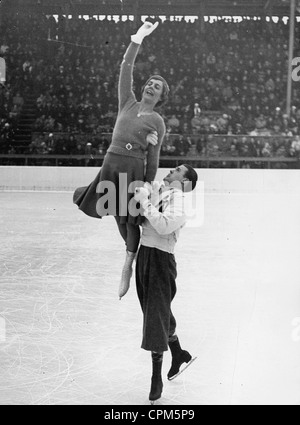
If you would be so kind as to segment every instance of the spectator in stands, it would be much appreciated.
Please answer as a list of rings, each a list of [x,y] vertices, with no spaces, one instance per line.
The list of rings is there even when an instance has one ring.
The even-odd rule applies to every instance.
[[[67,139],[63,136],[59,136],[55,141],[54,145],[53,154],[62,155],[66,155],[70,154],[70,148],[69,150]],[[76,146],[72,152],[73,153],[75,153]]]
[[[287,135],[292,136],[293,134],[291,130],[291,122],[287,114],[283,114],[282,119],[282,125],[281,127],[284,134]]]
[[[236,143],[232,143],[230,147],[230,156],[233,157],[238,157],[239,155],[239,154],[236,147]]]
[[[266,142],[265,142],[262,149],[261,153],[262,157],[271,157],[272,154],[271,147],[270,143]]]
[[[276,137],[277,136],[282,136],[283,134],[283,132],[281,130],[280,124],[279,122],[275,122],[271,132],[271,135]]]
[[[251,156],[254,157],[260,157],[262,154],[262,143],[260,139],[258,138],[253,138],[253,136],[250,140],[249,145],[249,151]]]
[[[171,118],[168,119],[167,124],[170,129],[171,132],[174,133],[178,133],[179,131],[180,126],[180,122],[176,115],[174,113],[171,117]]]
[[[199,155],[206,155],[207,147],[207,136],[203,134],[204,135],[199,135],[201,136],[197,139],[196,146],[196,150]]]
[[[32,66],[30,61],[28,60],[26,60],[23,64],[23,72],[26,73],[31,73],[32,71]]]
[[[176,148],[175,147],[173,143],[172,139],[170,135],[170,132],[167,131],[163,141],[161,151],[161,155],[166,155],[170,156],[171,155],[175,155]]]
[[[14,137],[14,129],[12,125],[12,124],[5,119],[1,119],[0,126],[0,137],[3,153],[7,153],[8,150],[12,144]]]
[[[192,134],[196,134],[194,135],[200,134],[202,127],[205,127],[204,120],[205,119],[202,119],[200,115],[195,115],[191,120],[191,124]]]
[[[293,157],[297,157],[299,160],[300,156],[300,137],[298,134],[295,138],[295,139],[291,144],[290,151],[290,155]]]
[[[101,155],[105,155],[109,146],[109,141],[105,136],[105,134],[102,134],[100,140],[100,141],[97,147],[97,153]]]
[[[218,118],[216,122],[217,128],[218,133],[221,134],[228,134],[228,132],[229,118],[227,114],[224,114]]]
[[[202,115],[201,114],[201,109],[199,105],[200,104],[196,102],[195,104],[194,102],[193,113],[193,117],[198,116]]]
[[[3,43],[0,47],[0,54],[2,55],[6,55],[4,54],[8,53],[9,49],[9,47],[5,39]]]
[[[174,140],[173,144],[175,148],[174,154],[180,156],[186,156],[188,153],[192,145],[190,140],[182,134],[181,134]]]
[[[268,129],[267,128],[267,121],[263,114],[261,114],[257,117],[256,122],[256,126],[254,130],[250,132],[250,136],[269,136],[271,135],[271,131]]]
[[[30,144],[28,148],[30,154],[43,155],[49,154],[50,149],[48,147],[43,136],[42,136],[35,138]]]
[[[192,130],[191,131],[191,127],[190,122],[186,121],[185,117],[184,116],[181,122],[180,129],[180,131],[184,134],[190,134]]]

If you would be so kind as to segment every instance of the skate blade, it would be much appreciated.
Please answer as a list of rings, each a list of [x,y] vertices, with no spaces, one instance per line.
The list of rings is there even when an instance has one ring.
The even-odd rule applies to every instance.
[[[174,380],[176,378],[184,372],[197,358],[197,357],[193,358],[192,358],[189,363],[185,364],[187,365],[175,375],[172,377],[167,379],[170,381]]]
[[[160,398],[156,400],[149,400],[151,406],[152,405],[156,405],[157,403],[157,405],[161,404],[160,401],[161,403],[161,398]]]

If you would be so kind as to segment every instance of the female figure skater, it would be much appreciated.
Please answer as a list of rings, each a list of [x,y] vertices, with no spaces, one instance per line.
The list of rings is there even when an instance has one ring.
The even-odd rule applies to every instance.
[[[131,206],[139,206],[134,199],[134,192],[136,187],[143,186],[144,182],[152,183],[158,170],[160,148],[166,131],[163,119],[154,109],[167,101],[169,90],[169,86],[163,77],[156,75],[150,77],[142,89],[142,100],[138,102],[133,91],[133,69],[136,57],[144,37],[149,35],[157,28],[158,23],[145,22],[139,29],[136,34],[131,36],[131,42],[124,56],[120,71],[118,91],[119,101],[119,107],[118,114],[112,137],[112,142],[107,152],[101,169],[94,181],[87,187],[76,189],[73,200],[84,213],[92,217],[99,218],[108,215],[115,216],[119,231],[126,245],[126,256],[119,288],[119,294],[120,300],[128,291],[132,274],[132,265],[138,249],[140,238],[140,230],[139,226],[144,218],[139,214],[132,214],[139,209],[127,208]],[[110,210],[108,204],[116,206]],[[109,190],[113,183],[115,190]]]

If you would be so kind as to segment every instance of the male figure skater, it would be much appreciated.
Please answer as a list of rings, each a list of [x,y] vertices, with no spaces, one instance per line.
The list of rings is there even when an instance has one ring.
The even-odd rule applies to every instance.
[[[176,293],[176,283],[177,271],[174,250],[181,228],[186,224],[186,215],[184,211],[184,193],[194,190],[198,179],[196,171],[190,166],[185,164],[178,167],[170,172],[164,179],[159,191],[154,187],[156,183],[152,183],[152,192],[149,199],[150,190],[148,184],[135,190],[135,200],[140,203],[146,218],[142,226],[141,246],[138,252],[136,268],[136,278],[137,292],[143,313],[143,333],[142,348],[152,352],[152,379],[149,400],[153,403],[161,397],[163,386],[161,374],[162,367],[163,353],[170,348],[172,356],[172,364],[167,379],[172,380],[181,372],[180,367],[185,363],[190,364],[193,360],[191,354],[181,348],[176,332],[176,321],[171,310],[171,303]]]

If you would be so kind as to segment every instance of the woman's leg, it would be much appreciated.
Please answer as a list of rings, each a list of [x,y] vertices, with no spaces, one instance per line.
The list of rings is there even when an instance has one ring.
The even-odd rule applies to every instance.
[[[124,241],[127,247],[127,226],[125,222],[125,224],[121,224],[120,221],[120,217],[116,216],[115,215],[115,219],[118,226],[119,232]]]
[[[128,224],[123,225],[119,223],[119,230],[124,240],[126,235],[126,256],[124,266],[123,265],[121,280],[119,288],[119,298],[121,299],[128,292],[130,285],[130,280],[132,276],[133,272],[133,262],[137,252],[139,244],[140,238],[140,230],[138,225],[134,225]],[[126,230],[127,231],[123,230],[125,225]]]
[[[140,240],[140,229],[138,225],[134,225],[130,224],[127,223],[127,249],[129,252],[136,253],[138,249]]]
[[[125,243],[126,247],[126,254],[125,263],[123,267],[120,285],[119,286],[119,294],[118,294],[120,299],[127,293],[129,289],[130,281],[132,274],[132,265],[135,255],[135,253],[131,252],[129,252],[127,244],[127,234],[128,236],[127,228],[127,224],[121,224],[120,222],[120,218],[117,216],[115,216],[115,219],[118,226],[119,232]]]
[[[120,218],[116,216],[115,219],[117,223],[119,231],[120,234],[124,241],[126,245],[127,250],[132,253],[136,253],[137,252],[140,240],[140,229],[138,225],[134,225],[126,223],[125,224],[121,224],[120,222]]]

